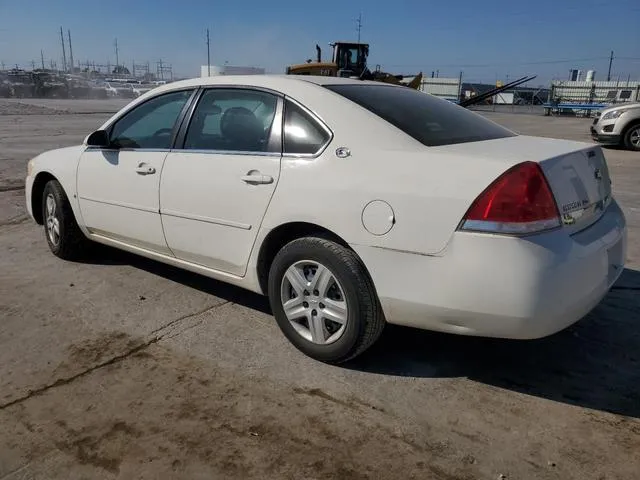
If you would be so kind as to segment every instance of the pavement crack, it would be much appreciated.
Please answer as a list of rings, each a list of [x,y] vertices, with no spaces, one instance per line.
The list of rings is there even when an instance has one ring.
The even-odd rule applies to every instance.
[[[209,306],[198,311],[190,314],[183,315],[152,331],[149,335],[156,335],[157,339],[155,340],[158,341],[162,339],[170,333],[160,333],[168,330],[172,327],[182,322],[191,318],[196,317],[223,306],[228,305],[231,301],[226,301],[224,302]]]
[[[23,184],[21,185],[16,185],[0,186],[0,192],[20,191],[25,189],[25,185]]]
[[[121,354],[99,363],[72,376],[58,379],[51,383],[34,390],[30,390],[27,394],[0,405],[0,411],[21,403],[33,397],[39,396],[54,388],[72,383],[76,380],[90,374],[99,369],[115,364],[144,349],[150,345],[157,342],[160,338],[155,337],[147,341],[132,348]]]
[[[23,214],[22,214],[15,216],[8,219],[4,221],[0,221],[0,226],[18,225],[21,224],[26,223],[29,219],[30,218]]]
[[[89,368],[68,377],[58,379],[51,383],[43,386],[34,390],[30,390],[24,395],[8,402],[0,404],[0,411],[22,403],[31,398],[39,396],[52,389],[72,383],[77,380],[105,367],[116,364],[162,340],[171,333],[170,328],[183,321],[203,314],[223,306],[232,303],[229,301],[209,306],[193,313],[181,316],[152,331],[148,340],[139,344],[123,353],[112,357]]]

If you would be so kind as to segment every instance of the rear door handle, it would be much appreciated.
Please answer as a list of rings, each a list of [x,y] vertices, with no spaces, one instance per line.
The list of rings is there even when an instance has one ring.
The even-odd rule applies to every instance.
[[[273,182],[273,177],[267,175],[263,175],[258,172],[252,173],[241,177],[241,180],[246,183],[253,184],[269,184]]]
[[[156,170],[153,166],[148,165],[144,163],[141,163],[136,169],[136,173],[144,175],[153,174],[157,171]]]

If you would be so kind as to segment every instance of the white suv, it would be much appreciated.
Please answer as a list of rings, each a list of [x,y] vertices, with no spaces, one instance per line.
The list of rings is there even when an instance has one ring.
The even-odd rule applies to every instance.
[[[595,119],[590,129],[592,138],[599,143],[610,145],[622,145],[631,150],[640,151],[640,102],[614,105],[603,110],[600,113]]]

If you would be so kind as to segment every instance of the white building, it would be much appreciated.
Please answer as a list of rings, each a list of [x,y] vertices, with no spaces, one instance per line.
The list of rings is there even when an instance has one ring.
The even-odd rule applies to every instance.
[[[458,101],[460,97],[461,84],[460,83],[461,78],[427,77],[423,77],[419,90],[437,97],[453,101]]]
[[[225,65],[221,66],[211,65],[210,67],[206,65],[201,65],[201,77],[225,75],[257,75],[265,73],[265,69],[260,67],[238,66]],[[210,76],[209,73],[209,67],[210,69]]]

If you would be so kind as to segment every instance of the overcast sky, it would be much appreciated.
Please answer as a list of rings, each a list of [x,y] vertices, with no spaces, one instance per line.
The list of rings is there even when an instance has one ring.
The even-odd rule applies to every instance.
[[[457,76],[462,69],[465,80],[494,82],[527,74],[539,74],[534,83],[545,83],[554,77],[566,79],[570,68],[595,69],[597,81],[606,78],[610,51],[614,49],[613,77],[640,79],[640,0],[541,0],[528,2],[496,0],[460,0],[453,2],[421,0],[334,1],[246,0],[232,2],[143,0],[64,1],[0,0],[0,62],[29,69],[32,60],[39,63],[41,48],[47,63],[52,60],[62,63],[59,29],[71,30],[75,62],[115,63],[114,39],[118,39],[120,61],[130,68],[133,60],[139,63],[151,62],[153,71],[158,60],[172,64],[175,74],[181,76],[199,76],[199,65],[206,64],[206,29],[210,27],[212,64],[262,66],[270,72],[282,73],[286,65],[315,57],[315,44],[319,43],[327,57],[331,40],[357,40],[356,19],[362,11],[362,41],[370,43],[370,67],[378,64],[389,72],[411,74],[421,70],[426,76],[437,69],[442,76]]]

